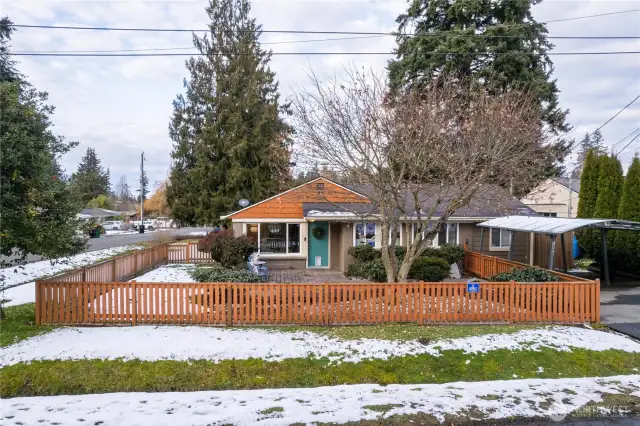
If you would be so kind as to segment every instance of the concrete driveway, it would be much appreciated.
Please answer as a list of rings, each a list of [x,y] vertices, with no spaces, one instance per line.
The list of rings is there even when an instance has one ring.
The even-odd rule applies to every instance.
[[[601,322],[615,330],[634,337],[640,340],[640,287],[617,287],[613,288],[601,288]]]

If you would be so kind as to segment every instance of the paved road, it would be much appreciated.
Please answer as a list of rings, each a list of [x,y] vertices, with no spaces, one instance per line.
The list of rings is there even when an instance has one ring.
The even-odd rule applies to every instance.
[[[207,227],[192,228],[170,229],[141,234],[137,233],[133,234],[127,234],[110,236],[106,236],[96,239],[88,239],[88,245],[87,252],[126,245],[140,242],[151,241],[165,237],[183,235],[187,235],[192,232],[210,231],[213,228]],[[35,262],[43,259],[39,256],[32,256],[34,255],[26,257],[28,262]],[[1,260],[5,260],[4,256]]]
[[[640,339],[640,287],[628,287],[601,288],[601,321],[613,329]]]

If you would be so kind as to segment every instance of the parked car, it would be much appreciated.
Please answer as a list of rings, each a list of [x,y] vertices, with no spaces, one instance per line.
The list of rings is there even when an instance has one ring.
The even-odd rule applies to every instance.
[[[158,228],[175,228],[176,224],[173,219],[172,219],[168,217],[158,217],[156,220],[156,224]]]
[[[121,221],[106,221],[101,225],[103,226],[105,230],[122,230],[123,226],[123,222]]]
[[[143,223],[145,230],[154,230],[158,228],[158,226],[155,220],[151,219],[145,219]],[[138,220],[133,222],[133,227],[135,230],[139,229],[140,223],[142,223]]]

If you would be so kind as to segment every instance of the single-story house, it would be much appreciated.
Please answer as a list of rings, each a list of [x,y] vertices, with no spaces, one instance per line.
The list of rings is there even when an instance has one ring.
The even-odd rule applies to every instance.
[[[231,220],[235,235],[248,235],[257,239],[260,257],[272,269],[289,269],[322,268],[344,271],[355,260],[347,253],[350,247],[363,244],[369,244],[378,250],[381,246],[381,225],[376,219],[377,208],[367,196],[368,189],[363,186],[344,186],[321,176],[309,182],[221,217]],[[476,224],[491,219],[508,215],[536,215],[533,211],[502,188],[488,185],[472,199],[468,206],[457,210],[432,242],[435,247],[445,243],[462,245],[467,243],[470,250],[479,251],[481,230]],[[484,233],[483,253],[506,258],[509,250],[509,231],[493,230]],[[533,250],[530,234],[519,233],[514,236],[512,255],[512,260],[530,263]],[[415,226],[410,219],[401,223],[396,245],[406,246],[415,233]],[[425,196],[423,211],[427,210],[433,200]]]
[[[577,209],[579,201],[580,183],[580,178],[558,177],[547,179],[538,185],[520,200],[525,204],[537,212],[540,216],[566,218],[575,218],[577,215]]]

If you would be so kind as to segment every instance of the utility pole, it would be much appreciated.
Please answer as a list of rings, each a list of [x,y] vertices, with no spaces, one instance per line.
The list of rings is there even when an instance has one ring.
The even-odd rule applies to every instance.
[[[571,218],[572,216],[572,183],[573,177],[571,172],[569,175],[569,194],[568,213],[568,218]]]
[[[141,185],[140,194],[140,205],[141,211],[140,209],[141,214],[140,221],[140,227],[145,226],[143,225],[144,209],[143,205],[144,203],[144,181],[143,183],[144,177],[144,152],[142,152],[141,157],[141,164],[140,168],[141,170],[141,176],[140,181]]]

